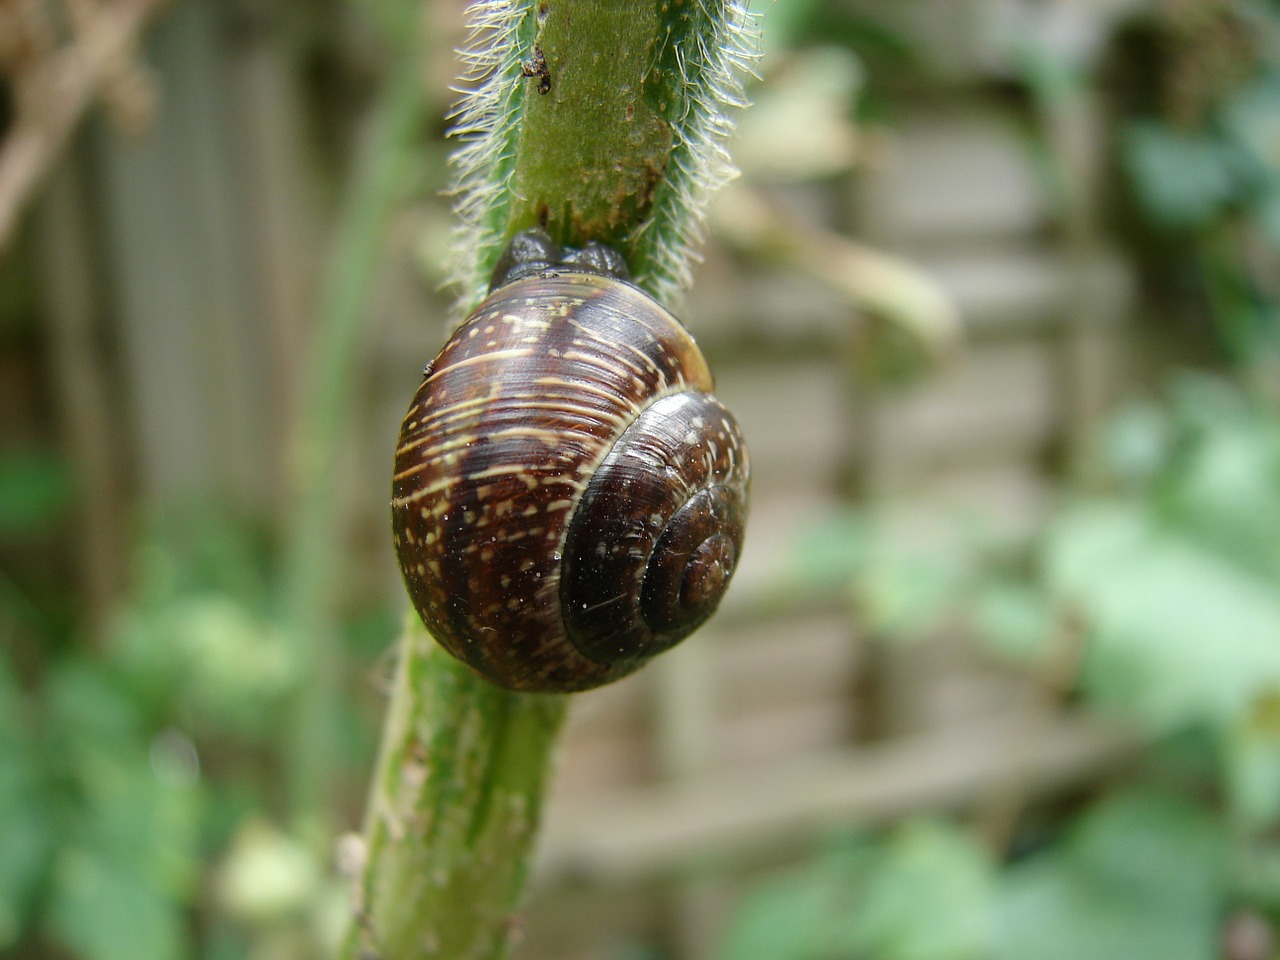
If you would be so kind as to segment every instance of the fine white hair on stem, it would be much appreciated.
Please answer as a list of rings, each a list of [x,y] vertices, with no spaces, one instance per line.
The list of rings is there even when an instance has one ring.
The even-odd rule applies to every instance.
[[[460,96],[451,114],[449,135],[459,143],[450,158],[454,173],[449,190],[459,222],[454,231],[448,275],[450,283],[457,286],[460,306],[467,311],[486,293],[486,253],[503,243],[504,214],[513,199],[510,171],[515,161],[516,136],[522,113],[519,66],[531,44],[531,30],[520,29],[530,22],[534,0],[478,0],[468,7],[469,40],[460,52],[464,72],[454,91]]]
[[[734,126],[733,110],[746,104],[743,84],[759,57],[758,19],[747,10],[746,0],[693,0],[666,23],[658,58],[667,57],[673,68],[662,73],[671,143],[667,165],[642,222],[633,226],[622,250],[632,268],[635,281],[662,302],[669,303],[690,284],[692,263],[703,238],[705,208],[710,196],[737,175],[726,147]],[[485,293],[489,271],[504,241],[511,209],[518,201],[514,187],[518,140],[525,107],[520,66],[532,55],[537,27],[538,0],[476,0],[468,7],[469,39],[462,53],[464,68],[450,133],[459,143],[451,157],[453,176],[450,189],[458,219],[453,238],[449,279],[458,289],[460,308],[468,311]]]
[[[703,240],[706,206],[711,196],[738,175],[727,148],[735,124],[734,109],[748,105],[743,83],[760,57],[759,24],[742,0],[696,0],[696,24],[674,52],[679,76],[673,91],[684,102],[671,119],[674,134],[671,162],[651,216],[640,226],[635,239],[638,281],[661,302],[669,303],[691,284],[691,269]]]

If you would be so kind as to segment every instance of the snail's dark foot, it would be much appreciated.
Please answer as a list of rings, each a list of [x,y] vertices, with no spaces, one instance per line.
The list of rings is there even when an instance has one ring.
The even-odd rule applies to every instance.
[[[602,275],[621,280],[628,280],[630,275],[625,261],[617,251],[607,245],[594,241],[581,248],[558,247],[542,228],[531,228],[519,232],[513,236],[494,268],[489,287],[490,292],[515,281],[529,276],[551,274],[561,271]]]

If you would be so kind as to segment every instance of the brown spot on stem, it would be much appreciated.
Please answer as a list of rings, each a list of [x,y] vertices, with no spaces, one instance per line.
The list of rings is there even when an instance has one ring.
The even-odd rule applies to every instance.
[[[525,77],[536,78],[537,82],[535,88],[540,95],[544,95],[550,92],[552,80],[550,71],[546,61],[545,55],[540,45],[535,43],[532,56],[521,63],[521,74]]]

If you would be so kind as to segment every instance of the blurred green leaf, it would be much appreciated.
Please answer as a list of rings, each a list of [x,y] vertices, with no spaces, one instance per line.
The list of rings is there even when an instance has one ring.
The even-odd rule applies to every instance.
[[[1149,901],[1174,909],[1205,913],[1215,910],[1225,882],[1228,857],[1225,832],[1211,811],[1169,793],[1153,789],[1119,793],[1104,800],[1081,818],[1064,850],[1073,870],[1088,878],[1099,893],[1126,890],[1131,896],[1146,895]]]
[[[1239,861],[1237,883],[1241,898],[1264,907],[1274,913],[1280,910],[1280,844],[1269,838],[1241,847],[1238,856]]]
[[[856,165],[859,143],[852,117],[863,79],[859,59],[846,48],[824,44],[795,54],[771,73],[771,82],[757,90],[752,109],[742,116],[736,136],[735,160],[754,182],[800,182],[838,176]],[[779,142],[789,144],[788,150],[778,150]]]
[[[262,531],[247,521],[206,506],[166,512],[153,517],[140,546],[135,606],[145,609],[163,606],[192,594],[225,594],[256,610],[263,609],[272,601],[273,579],[272,550]]]
[[[135,875],[125,871],[112,859],[77,850],[64,852],[58,864],[56,894],[53,901],[51,923],[60,938],[84,960],[176,960],[188,955],[183,913],[179,905],[163,892]]]
[[[51,892],[51,925],[59,937],[90,960],[115,960],[181,957],[187,953],[184,914],[193,893],[198,864],[195,847],[198,796],[195,790],[162,780],[152,772],[145,751],[131,765],[121,761],[93,766],[83,771],[84,804],[56,861]]]
[[[72,487],[71,476],[64,459],[57,455],[34,452],[8,454],[0,459],[0,536],[21,536],[42,532],[60,519],[71,499]]]
[[[878,960],[967,960],[984,956],[989,943],[994,871],[984,852],[963,830],[941,822],[922,820],[901,825],[886,841],[874,844],[864,842],[833,848],[808,865],[761,886],[741,902],[721,955],[724,960],[830,960],[841,957],[874,957]]]
[[[0,746],[0,865],[0,949],[10,946],[29,924],[37,893],[47,873],[56,842],[56,824],[52,818],[46,784],[34,757],[28,752]]]
[[[853,922],[853,940],[865,955],[885,960],[967,960],[986,957],[990,944],[994,870],[983,850],[970,835],[942,822],[922,820],[904,824],[889,841],[883,861],[867,886]]]
[[[821,857],[798,869],[762,884],[742,899],[731,920],[720,954],[721,960],[826,960],[839,954],[837,946],[847,939],[850,919],[856,907],[867,870],[872,861],[870,848],[859,848]]]
[[[254,617],[244,606],[228,596],[194,596],[171,611],[171,640],[184,655],[187,689],[194,702],[217,726],[230,730],[258,729],[268,719],[264,714],[294,686],[300,671],[283,636],[272,626]]]
[[[0,649],[0,747],[23,743],[28,725],[24,715],[24,697],[5,652]]]
[[[1256,165],[1255,170],[1257,178],[1275,180],[1280,177],[1280,73],[1272,70],[1245,87],[1234,92],[1224,100],[1220,111],[1219,122],[1224,134],[1247,151]]]
[[[31,739],[31,727],[23,713],[22,696],[4,657],[0,653],[0,866],[0,950],[11,946],[29,924],[38,888],[47,872],[55,841],[55,831],[44,774],[39,763],[39,755]]]
[[[110,665],[97,660],[73,659],[53,665],[45,684],[41,746],[67,793],[49,887],[49,923],[59,938],[89,960],[183,956],[185,932],[184,914],[191,897],[197,869],[196,851],[198,795],[192,782],[158,774],[153,765],[151,730],[137,703]]]
[[[145,750],[146,731],[139,708],[105,662],[74,658],[54,664],[44,685],[44,699],[48,738],[67,769],[89,769],[131,761]]]
[[[1227,847],[1222,829],[1209,813],[1164,794],[1132,793],[1109,798],[1084,815],[1063,844],[1007,871],[1003,879],[995,960],[1215,960],[1220,912],[1226,897]]]
[[[1198,378],[1183,380],[1174,396],[1181,424],[1176,459],[1160,492],[1159,506],[1171,522],[1224,557],[1280,585],[1280,421],[1271,413],[1239,403],[1239,397],[1217,395],[1220,384]]]
[[[1148,215],[1163,227],[1174,229],[1200,227],[1214,219],[1234,196],[1237,188],[1229,148],[1213,138],[1179,131],[1155,121],[1134,121],[1121,139],[1121,152],[1140,200]]]
[[[217,900],[230,916],[251,923],[267,923],[300,914],[313,903],[323,880],[323,870],[310,849],[262,819],[256,817],[243,824],[219,870],[217,885]]]
[[[1129,711],[1161,730],[1200,721],[1234,724],[1256,698],[1280,686],[1280,595],[1274,585],[1165,529],[1139,504],[1093,503],[1067,511],[1054,524],[1046,543],[1045,562],[1049,587],[1060,602],[1080,611],[1092,634],[1085,666],[1084,685],[1094,696]]]
[[[1155,478],[1167,464],[1174,433],[1166,409],[1155,404],[1134,404],[1121,411],[1110,420],[1103,432],[1100,453],[1107,472],[1129,485],[1145,485]]]
[[[991,649],[1015,662],[1027,663],[1041,656],[1051,636],[1054,625],[1053,613],[1042,591],[1029,584],[1008,580],[995,580],[981,586],[972,601],[975,624],[983,641]]]
[[[761,49],[767,53],[776,56],[790,50],[812,22],[816,14],[825,5],[822,0],[791,0],[787,3],[779,4],[770,0],[751,0],[749,5],[753,13],[762,18]]]
[[[1195,372],[1184,372],[1173,378],[1168,390],[1169,413],[1176,420],[1176,427],[1182,436],[1189,437],[1212,433],[1222,425],[1234,422],[1249,414],[1252,405],[1237,383],[1222,377]]]
[[[1077,59],[1063,53],[1060,48],[1031,31],[1013,41],[1009,51],[1021,78],[1035,98],[1045,107],[1057,108],[1075,101],[1088,92],[1088,78]]]
[[[185,897],[194,875],[193,854],[197,808],[197,796],[187,787],[163,781],[152,772],[147,758],[141,758],[140,762],[121,777],[91,783],[79,841],[87,848],[175,896]]]
[[[926,553],[893,548],[887,545],[880,550],[855,582],[854,593],[860,618],[868,629],[885,639],[910,642],[926,638],[953,614],[967,584],[967,578],[951,557],[942,552]]]
[[[843,589],[867,562],[873,547],[871,527],[865,517],[850,511],[824,516],[821,521],[804,529],[796,539],[793,551],[795,575],[800,581],[815,588]]]
[[[1254,205],[1254,211],[1259,226],[1268,243],[1275,249],[1280,250],[1280,181],[1267,186],[1260,194]]]
[[[168,700],[168,708],[189,723],[231,734],[256,738],[273,734],[278,712],[287,693],[295,687],[300,672],[289,646],[274,625],[258,616],[237,598],[218,592],[180,593],[160,604],[137,607],[119,620],[117,643],[124,667],[146,687]]]
[[[1274,695],[1259,699],[1250,715],[1243,722],[1225,732],[1223,754],[1225,770],[1224,785],[1236,821],[1245,828],[1254,831],[1263,831],[1280,823],[1280,696]]]

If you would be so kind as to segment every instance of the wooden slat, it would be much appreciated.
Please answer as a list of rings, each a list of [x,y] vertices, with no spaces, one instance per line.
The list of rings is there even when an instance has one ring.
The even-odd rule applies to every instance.
[[[641,881],[711,857],[746,860],[810,837],[816,830],[835,824],[877,824],[919,811],[967,807],[1009,776],[1007,755],[1025,718],[1013,713],[996,720],[894,741],[881,746],[776,759],[770,763],[702,775],[679,783],[629,790],[616,796],[596,797],[589,803],[565,803],[549,810],[538,872],[543,884],[567,877],[595,882],[622,883]],[[1085,715],[1069,714],[1051,720],[1031,757],[1025,778],[1032,796],[1094,779],[1129,759],[1139,744],[1134,734]]]

